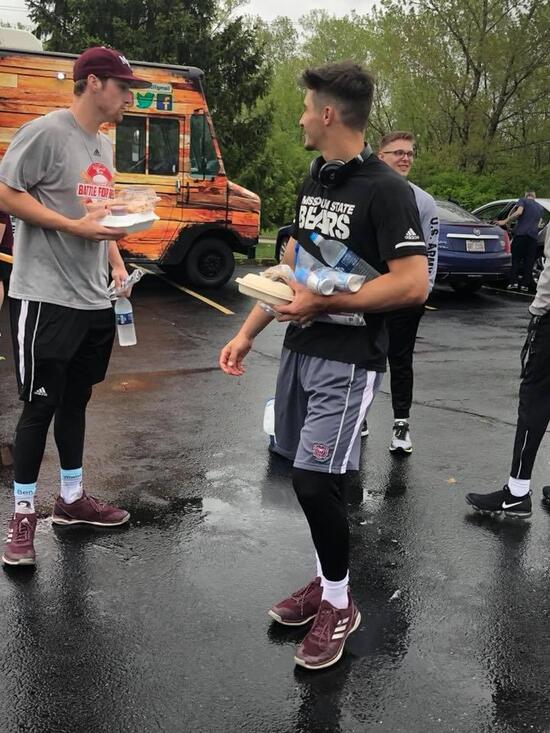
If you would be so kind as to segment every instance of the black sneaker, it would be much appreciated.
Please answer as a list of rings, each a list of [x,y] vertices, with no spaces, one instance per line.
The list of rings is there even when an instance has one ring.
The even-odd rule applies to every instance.
[[[367,421],[366,419],[363,423],[361,430],[361,437],[366,437],[369,435],[369,431],[367,423]]]
[[[550,486],[544,486],[542,490],[543,497],[542,500],[545,505],[550,506]]]
[[[496,515],[500,515],[503,511],[505,516],[525,518],[531,517],[532,512],[531,491],[524,497],[517,497],[512,495],[507,485],[505,485],[502,490],[486,494],[468,493],[465,500],[477,511],[483,514]]]

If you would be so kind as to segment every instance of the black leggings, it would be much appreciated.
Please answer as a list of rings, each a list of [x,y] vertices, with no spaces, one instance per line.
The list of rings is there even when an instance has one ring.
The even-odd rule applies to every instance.
[[[54,435],[59,454],[61,468],[68,470],[82,467],[85,427],[85,411],[93,389],[88,386],[68,386],[60,406],[46,404],[38,398],[24,404],[23,411],[15,431],[14,448],[14,480],[18,483],[29,484],[37,481],[49,427],[54,416]]]
[[[345,485],[346,475],[330,474],[293,468],[292,475],[294,489],[308,522],[315,547],[326,579],[332,581],[342,580],[348,571],[349,561],[349,523],[348,525]]]
[[[409,419],[413,396],[413,355],[419,324],[425,309],[425,305],[416,307],[397,310],[386,314],[386,322],[389,334],[389,343],[388,358],[391,375],[391,389],[392,405],[395,419]]]
[[[550,421],[550,313],[540,317],[533,317],[529,325],[527,338],[522,351],[522,377],[519,393],[518,418],[517,423],[512,465],[510,474],[512,478],[523,479],[530,479],[539,446]]]

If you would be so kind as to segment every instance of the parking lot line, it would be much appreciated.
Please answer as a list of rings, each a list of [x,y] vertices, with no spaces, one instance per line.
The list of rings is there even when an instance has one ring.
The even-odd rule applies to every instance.
[[[131,264],[132,268],[139,269],[147,273],[155,276],[171,285],[177,289],[193,297],[216,309],[225,315],[236,315],[233,311],[210,299],[171,280],[164,275],[155,272],[141,265]]]

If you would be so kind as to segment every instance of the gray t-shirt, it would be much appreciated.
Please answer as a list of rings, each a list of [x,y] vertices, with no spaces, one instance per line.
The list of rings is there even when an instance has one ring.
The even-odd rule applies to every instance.
[[[113,194],[114,167],[112,145],[104,134],[90,135],[80,128],[69,109],[57,110],[24,125],[17,131],[0,164],[0,181],[14,189],[27,192],[44,206],[71,219],[79,219],[86,213],[83,201],[109,199]],[[107,294],[108,278],[108,243],[87,240],[51,229],[43,229],[19,220],[14,245],[14,262],[9,294],[13,298],[50,303],[77,309],[94,310],[111,307]]]
[[[413,190],[420,217],[421,225],[427,250],[429,277],[429,287],[430,293],[434,286],[437,271],[438,253],[439,225],[439,218],[435,201],[430,194],[416,185],[409,181],[409,183]]]

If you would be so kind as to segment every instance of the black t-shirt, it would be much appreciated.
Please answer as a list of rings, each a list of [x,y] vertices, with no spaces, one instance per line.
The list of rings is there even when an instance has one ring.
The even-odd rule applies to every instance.
[[[325,265],[319,249],[308,236],[314,231],[329,240],[338,240],[381,273],[388,273],[387,261],[401,257],[426,254],[419,215],[412,188],[406,180],[372,154],[342,185],[328,190],[308,176],[304,182],[298,197],[292,235],[307,252]],[[353,364],[373,371],[385,371],[388,340],[383,314],[368,313],[364,315],[366,327],[316,322],[305,328],[290,324],[285,335],[284,346],[292,351],[322,358]]]

